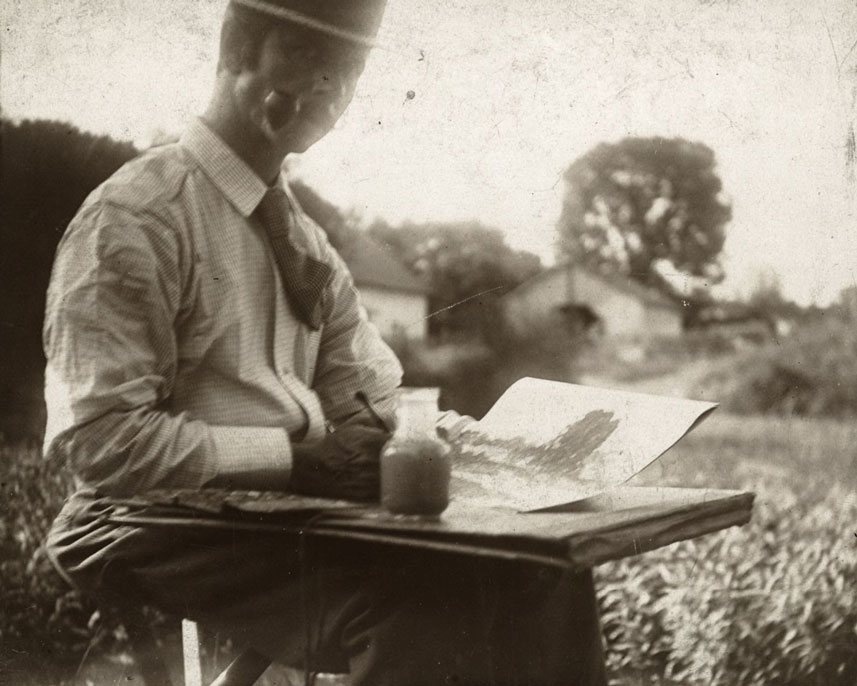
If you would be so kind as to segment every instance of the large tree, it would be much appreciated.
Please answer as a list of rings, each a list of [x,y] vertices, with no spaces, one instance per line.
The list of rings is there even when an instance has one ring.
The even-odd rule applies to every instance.
[[[617,142],[600,144],[572,163],[564,173],[566,188],[558,230],[557,252],[559,256],[596,269],[617,271],[672,295],[687,291],[677,287],[677,277],[699,277],[688,282],[718,283],[724,277],[719,258],[725,238],[725,227],[731,218],[731,206],[722,198],[722,183],[716,172],[715,154],[707,145],[678,138],[646,138],[630,137]]]

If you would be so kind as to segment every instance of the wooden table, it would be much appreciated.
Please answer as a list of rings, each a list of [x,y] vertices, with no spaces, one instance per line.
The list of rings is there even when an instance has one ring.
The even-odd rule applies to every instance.
[[[327,537],[462,554],[535,561],[543,564],[584,568],[637,554],[750,521],[754,494],[746,492],[681,488],[624,487],[581,501],[533,513],[518,513],[511,509],[470,507],[465,503],[454,503],[439,519],[393,516],[377,506],[356,506],[349,503],[278,493],[238,493],[222,491],[156,491],[131,500],[117,500],[113,522],[142,526],[156,526],[266,530],[316,537]],[[193,622],[184,621],[185,681],[190,686],[201,686],[197,628]],[[252,684],[268,664],[250,650],[241,656],[219,677]]]
[[[390,515],[378,506],[365,506],[278,493],[188,492],[154,492],[139,498],[115,502],[119,507],[112,521],[145,526],[181,526],[301,532],[308,536],[360,540],[400,546],[515,559],[528,559],[549,564],[591,567],[607,561],[627,557],[749,521],[754,495],[748,492],[681,488],[625,487],[578,502],[533,513],[520,513],[504,508],[477,509],[456,502],[437,519]]]

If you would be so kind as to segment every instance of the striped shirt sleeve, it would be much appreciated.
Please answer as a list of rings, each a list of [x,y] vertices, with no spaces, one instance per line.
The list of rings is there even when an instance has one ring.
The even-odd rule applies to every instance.
[[[166,485],[177,487],[229,486],[237,488],[285,488],[290,470],[290,444],[285,429],[274,427],[214,426],[170,409],[169,398],[176,373],[177,351],[175,328],[187,275],[183,273],[182,248],[177,233],[150,213],[138,213],[107,202],[96,202],[83,211],[69,228],[58,250],[48,295],[44,337],[47,360],[46,395],[50,420],[64,429],[55,438],[50,424],[47,433],[51,452],[66,458],[79,478],[109,494],[128,494]]]

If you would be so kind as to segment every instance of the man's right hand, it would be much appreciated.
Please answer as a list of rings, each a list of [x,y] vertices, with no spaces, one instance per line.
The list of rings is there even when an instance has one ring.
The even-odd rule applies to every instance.
[[[391,434],[384,429],[360,423],[345,423],[316,443],[295,443],[292,447],[292,471],[290,485],[295,492],[313,496],[360,501],[378,501],[380,489],[380,452]]]

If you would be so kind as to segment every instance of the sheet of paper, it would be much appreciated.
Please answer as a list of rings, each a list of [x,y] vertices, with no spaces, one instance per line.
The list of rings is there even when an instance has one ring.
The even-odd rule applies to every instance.
[[[452,499],[458,504],[512,507],[521,511],[535,510],[580,500],[622,484],[660,456],[716,407],[713,403],[590,387],[525,377],[512,385],[482,420],[473,424],[453,444]]]

